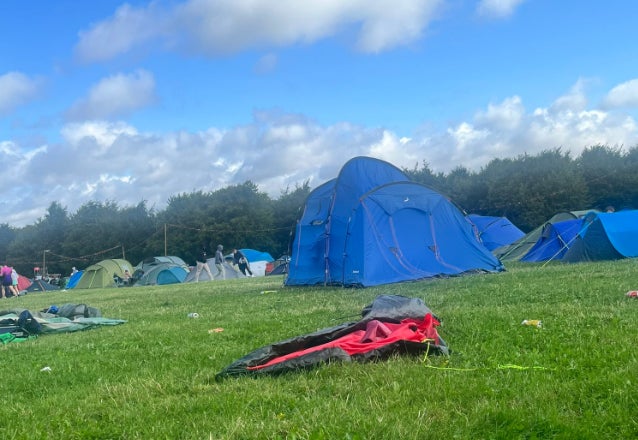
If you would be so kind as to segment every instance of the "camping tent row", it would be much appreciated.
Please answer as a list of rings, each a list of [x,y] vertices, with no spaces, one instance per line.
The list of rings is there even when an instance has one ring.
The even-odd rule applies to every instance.
[[[109,259],[103,260],[73,275],[69,280],[66,287],[81,289],[116,287],[120,286],[126,270],[132,275],[135,281],[134,286],[161,285],[189,282],[194,282],[197,276],[195,267],[190,267],[178,256],[158,256],[145,259],[134,267],[125,259]],[[250,263],[251,269],[256,275],[264,275],[266,264],[274,260],[268,253],[249,249],[241,249]],[[225,261],[224,265],[227,279],[245,277]],[[217,273],[213,258],[207,260],[207,264],[213,275]],[[210,281],[206,271],[201,271],[199,281]]]
[[[307,197],[302,215],[297,226],[285,285],[316,285],[371,286],[475,271],[496,272],[503,270],[502,263],[478,240],[474,225],[457,206],[441,194],[425,186],[411,181],[407,175],[396,167],[384,161],[368,157],[357,157],[348,161],[342,168],[337,177],[317,187]]]
[[[532,243],[532,237],[528,237],[520,243],[526,242],[525,246],[510,249],[503,258],[516,259],[525,262],[540,262],[554,260],[570,262],[613,260],[638,257],[638,210],[627,210],[618,212],[604,213],[593,211],[572,213],[575,218],[558,221],[553,221],[554,217],[534,231],[536,240]]]

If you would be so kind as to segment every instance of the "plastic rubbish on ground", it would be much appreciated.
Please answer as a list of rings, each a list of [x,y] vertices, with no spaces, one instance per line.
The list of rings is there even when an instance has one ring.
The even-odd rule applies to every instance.
[[[48,366],[43,367],[40,371],[43,372],[50,372],[53,370]]]
[[[190,313],[186,316],[188,316],[188,318],[199,318],[200,315],[197,313],[192,312],[194,313]]]
[[[261,291],[260,294],[264,295],[265,294],[275,293],[278,291],[274,290],[263,290],[265,291]]]
[[[638,290],[631,290],[633,291],[628,291],[626,294],[627,297],[636,298],[638,298]]]
[[[224,330],[223,328],[219,327],[218,328],[210,329],[208,331],[209,334],[218,333],[223,332]]]
[[[533,327],[541,328],[542,326],[542,321],[538,320],[523,320],[521,324],[521,325],[528,326],[535,326]]]

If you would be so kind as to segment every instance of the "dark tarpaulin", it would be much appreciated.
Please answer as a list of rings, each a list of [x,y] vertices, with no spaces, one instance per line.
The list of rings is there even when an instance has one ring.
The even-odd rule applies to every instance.
[[[322,363],[359,361],[364,362],[385,359],[394,354],[404,354],[417,355],[426,353],[434,355],[448,354],[447,344],[437,333],[436,328],[440,321],[420,299],[391,295],[381,295],[362,310],[362,319],[356,322],[349,322],[308,334],[299,336],[260,348],[237,360],[217,374],[217,379],[233,376],[247,375],[278,374],[303,369],[310,369]]]

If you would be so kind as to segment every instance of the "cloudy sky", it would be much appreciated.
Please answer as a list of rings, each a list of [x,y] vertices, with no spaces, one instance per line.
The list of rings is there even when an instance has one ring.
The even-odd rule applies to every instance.
[[[115,201],[125,207],[144,201],[161,211],[171,195],[199,190],[208,191],[251,180],[272,197],[309,179],[312,188],[336,176],[343,163],[354,156],[369,155],[409,169],[426,161],[434,171],[447,172],[460,165],[476,171],[493,159],[560,147],[576,156],[587,146],[601,144],[628,149],[638,145],[638,2],[631,0],[257,0],[98,0],[0,0],[0,160],[3,165],[0,222],[16,226],[31,224],[43,216],[51,202],[58,201],[72,213],[87,201]]]

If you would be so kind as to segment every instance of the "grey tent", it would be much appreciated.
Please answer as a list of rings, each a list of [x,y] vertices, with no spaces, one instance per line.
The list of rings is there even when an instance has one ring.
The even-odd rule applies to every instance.
[[[245,275],[244,275],[227,262],[225,261],[223,264],[225,269],[226,279],[245,278]],[[196,267],[191,267],[190,271],[183,282],[187,283],[190,282],[195,282],[196,278]],[[217,268],[215,267],[214,258],[207,259],[207,264],[214,277],[217,272]],[[200,274],[199,281],[210,281],[210,278],[205,270],[202,270]],[[215,281],[220,280],[219,278],[216,278]]]

